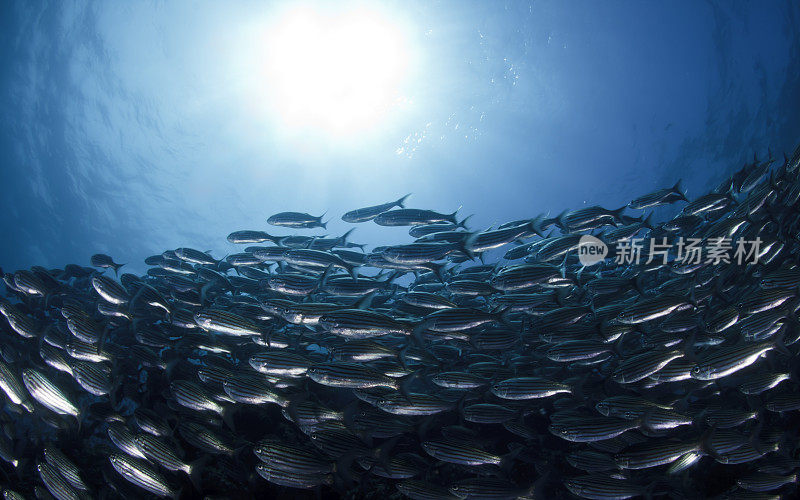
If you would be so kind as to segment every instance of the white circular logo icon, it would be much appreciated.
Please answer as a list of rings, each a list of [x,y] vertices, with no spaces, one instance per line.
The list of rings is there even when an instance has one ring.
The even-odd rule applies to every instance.
[[[591,235],[584,235],[579,239],[578,250],[578,257],[582,265],[587,266],[591,266],[603,261],[608,254],[608,247],[603,241],[596,237]]]

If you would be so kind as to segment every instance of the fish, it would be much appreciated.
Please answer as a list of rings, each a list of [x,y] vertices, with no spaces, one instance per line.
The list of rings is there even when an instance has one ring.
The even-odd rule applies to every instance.
[[[451,223],[457,226],[464,225],[462,220],[460,224],[456,219],[457,210],[450,214],[443,214],[430,210],[420,209],[402,208],[400,209],[386,211],[376,216],[373,220],[376,224],[383,226],[414,226],[445,222]]]
[[[266,223],[277,226],[293,228],[303,228],[305,229],[319,227],[326,228],[327,224],[321,221],[325,214],[317,217],[305,213],[297,212],[282,212],[269,216]]]
[[[47,463],[58,472],[61,476],[65,478],[72,488],[81,491],[86,491],[89,489],[85,481],[81,476],[80,468],[58,448],[49,445],[44,447],[44,456]]]
[[[121,264],[115,263],[111,257],[105,254],[93,254],[90,260],[92,266],[103,268],[112,268],[117,276],[120,268],[126,264]]]
[[[145,462],[137,459],[118,454],[113,454],[109,456],[109,461],[116,471],[126,480],[142,489],[151,493],[161,498],[177,498],[177,492],[170,488],[166,481],[158,472]]]
[[[393,208],[397,207],[404,208],[404,202],[411,194],[409,193],[395,201],[349,211],[342,215],[341,219],[346,222],[351,223],[357,223],[366,222],[372,220],[381,214]]]
[[[58,471],[55,467],[47,463],[38,463],[37,468],[40,477],[49,492],[56,498],[60,500],[78,500],[79,496],[75,490],[63,476]]]
[[[799,409],[800,275],[797,263],[800,191],[799,152],[782,162],[755,160],[689,201],[681,184],[627,197],[629,204],[611,209],[593,202],[555,215],[530,213],[477,230],[454,212],[405,207],[407,198],[342,213],[344,223],[375,223],[370,240],[359,240],[357,232],[314,236],[292,231],[327,227],[323,216],[281,211],[265,221],[293,233],[276,237],[261,228],[224,231],[219,240],[236,247],[220,259],[190,243],[169,246],[145,259],[143,273],[119,273],[120,265],[100,253],[86,262],[2,272],[4,296],[0,298],[0,388],[7,403],[0,417],[5,494],[62,498],[177,497],[237,498],[316,495],[327,497],[404,496],[411,498],[581,498],[797,496],[797,436],[793,425]],[[664,258],[623,260],[627,242],[637,239],[671,247]],[[708,247],[730,242],[728,258],[683,260],[689,241]],[[582,259],[587,237],[609,250],[593,264]],[[761,240],[741,263],[735,259],[738,244]],[[405,227],[398,237],[381,239],[382,227]]]
[[[79,417],[79,409],[68,396],[63,389],[51,381],[41,371],[31,368],[27,368],[22,371],[22,380],[27,390],[34,399],[45,407],[58,414]]]
[[[670,188],[660,189],[633,199],[627,206],[632,209],[644,209],[673,203],[679,201],[689,201],[686,197],[681,186],[681,181],[679,180]]]

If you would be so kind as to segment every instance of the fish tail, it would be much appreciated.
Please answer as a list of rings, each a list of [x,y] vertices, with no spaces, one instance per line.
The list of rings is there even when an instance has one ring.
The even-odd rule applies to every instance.
[[[396,201],[395,204],[401,208],[405,208],[405,204],[404,206],[405,200],[413,193],[409,193],[407,194]]]

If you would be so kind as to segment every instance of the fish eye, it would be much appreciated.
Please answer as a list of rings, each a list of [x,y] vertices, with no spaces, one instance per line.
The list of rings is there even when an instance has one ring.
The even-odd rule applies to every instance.
[[[379,405],[383,405],[387,403],[387,400],[385,399],[379,399],[378,402]]]
[[[700,366],[699,365],[692,367],[692,373],[697,374],[699,374],[701,370]]]
[[[632,419],[633,417],[633,413],[630,411],[626,411],[625,414],[625,418],[628,419]]]
[[[311,436],[312,439],[315,440],[318,438],[318,437],[316,433],[312,433]]]

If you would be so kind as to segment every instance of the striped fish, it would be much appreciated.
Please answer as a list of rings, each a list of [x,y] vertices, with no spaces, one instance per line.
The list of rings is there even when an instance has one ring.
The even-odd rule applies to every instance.
[[[331,474],[311,473],[297,473],[275,468],[268,464],[262,462],[256,465],[256,472],[263,478],[271,483],[292,488],[308,489],[312,489],[324,484],[329,485],[333,484],[333,478]]]
[[[493,322],[501,322],[505,321],[505,311],[501,311],[494,313],[485,312],[477,309],[457,307],[438,310],[426,316],[417,328],[422,328],[437,332],[449,332],[460,331],[478,327]]]
[[[114,388],[114,382],[111,376],[111,368],[105,364],[77,361],[72,364],[71,367],[73,376],[80,386],[90,393],[99,396],[108,395]]]
[[[766,352],[775,348],[774,341],[769,340],[759,343],[743,343],[734,346],[718,348],[702,359],[692,368],[691,377],[700,380],[713,380],[722,378],[753,364]]]
[[[445,401],[427,394],[417,393],[411,393],[406,396],[398,393],[394,393],[381,398],[375,403],[378,408],[389,413],[400,415],[431,415],[443,412],[451,409],[455,406],[452,402]]]
[[[382,344],[371,340],[352,340],[339,345],[331,347],[330,350],[334,358],[338,360],[344,361],[367,362],[390,358],[397,358],[399,352]]]
[[[408,304],[419,307],[431,309],[444,309],[457,307],[454,303],[437,294],[425,292],[412,291],[403,294],[399,299]]]
[[[115,273],[118,274],[118,270],[126,264],[116,264],[111,257],[105,254],[95,254],[91,256],[90,261],[92,266],[103,268],[113,268]]]
[[[254,354],[250,356],[249,361],[250,366],[259,372],[269,375],[281,377],[300,377],[305,376],[312,363],[307,357],[301,355],[288,352],[278,351],[268,351]]]
[[[328,270],[326,270],[326,274],[321,275],[320,277],[309,276],[301,274],[288,274],[274,275],[267,279],[267,283],[270,289],[288,295],[301,297],[309,295],[325,284],[327,276]]]
[[[70,332],[78,339],[84,342],[95,344],[100,340],[103,332],[102,327],[88,317],[78,315],[67,318],[67,324]]]
[[[221,433],[212,431],[205,427],[199,424],[191,422],[183,422],[178,425],[178,430],[181,437],[190,445],[204,452],[216,455],[223,454],[232,456],[235,452],[233,441]]]
[[[102,275],[98,275],[92,278],[92,285],[95,290],[102,298],[111,303],[120,305],[128,303],[130,296],[127,290],[118,282],[108,277]]]
[[[759,281],[759,286],[764,289],[779,288],[796,288],[800,283],[800,267],[791,267],[793,268],[777,270],[771,273],[766,276]]]
[[[260,243],[267,241],[271,241],[276,244],[278,244],[279,239],[270,235],[264,231],[248,230],[241,230],[239,231],[234,231],[227,236],[227,240],[231,243],[237,244]]]
[[[643,494],[644,489],[627,479],[623,479],[596,474],[572,478],[564,481],[565,487],[572,493],[581,498],[600,500],[622,500],[639,496]]]
[[[365,222],[373,219],[382,213],[396,207],[404,208],[404,203],[406,199],[410,194],[410,193],[395,201],[373,206],[352,210],[347,212],[341,217],[344,222],[355,223]]]
[[[262,377],[244,373],[231,376],[223,382],[223,388],[225,392],[233,401],[248,404],[257,404],[274,403],[280,406],[287,406],[288,400],[281,394],[280,394],[269,384]]]
[[[211,411],[216,413],[222,415],[224,411],[224,407],[211,398],[202,387],[194,383],[184,380],[175,380],[170,385],[171,392],[177,403],[189,409],[201,411]]]
[[[173,432],[166,419],[160,414],[147,408],[140,407],[135,409],[133,415],[138,428],[147,433],[157,436],[164,437],[169,435]]]
[[[664,317],[676,311],[687,310],[693,306],[683,297],[677,297],[666,295],[661,295],[652,298],[640,301],[620,312],[615,321],[625,324],[638,324]]]
[[[565,279],[559,268],[555,266],[544,264],[526,264],[515,266],[502,268],[491,278],[489,282],[495,289],[507,292],[513,292],[530,288],[535,285],[550,284],[556,283]]]
[[[325,386],[355,389],[362,389],[380,387],[384,387],[397,390],[399,386],[398,381],[366,366],[358,363],[343,362],[317,364],[308,369],[307,376],[312,380]]]
[[[588,450],[570,452],[565,457],[568,462],[575,468],[588,472],[603,472],[617,469],[617,467],[611,456],[607,454]]]
[[[322,218],[324,214],[318,217],[310,215],[306,213],[296,212],[282,212],[272,215],[267,219],[267,223],[272,225],[284,227],[297,228],[309,228],[320,227],[325,228],[327,224],[322,222]]]
[[[319,322],[320,327],[333,334],[350,339],[362,339],[392,334],[408,335],[411,330],[410,326],[381,313],[358,309],[344,309],[327,313],[320,317]]]
[[[37,468],[39,476],[49,492],[58,500],[78,500],[80,497],[73,487],[69,483],[58,471],[55,467],[47,463],[38,463]]]
[[[442,372],[431,377],[431,381],[435,384],[444,388],[466,390],[478,388],[488,384],[488,380],[478,376],[469,373],[459,372]]]
[[[610,439],[620,435],[625,432],[639,427],[640,423],[637,421],[613,419],[602,419],[594,417],[592,418],[579,418],[562,419],[557,422],[553,422],[549,427],[549,431],[554,435],[571,442],[589,442],[600,441]]]
[[[787,484],[792,484],[797,482],[797,474],[782,475],[778,474],[752,473],[744,477],[737,479],[737,485],[745,490],[757,492],[766,492],[776,490]]]
[[[665,204],[669,204],[678,201],[688,201],[683,193],[680,179],[673,187],[661,189],[638,197],[631,201],[628,205],[629,208],[638,209],[650,208]]]
[[[14,306],[0,300],[0,311],[6,318],[11,328],[23,338],[32,338],[36,337],[40,329],[38,323],[33,319],[24,314]]]
[[[306,249],[289,249],[283,256],[283,260],[289,264],[299,266],[306,266],[326,268],[330,267],[342,269],[348,272],[354,279],[356,278],[355,267],[342,259],[342,258],[334,254],[320,250]]]
[[[456,218],[457,211],[450,214],[442,214],[430,210],[401,208],[384,212],[376,216],[373,220],[376,224],[383,226],[406,226],[425,225],[438,222],[449,222],[455,224],[459,224]]]
[[[226,310],[218,309],[210,309],[196,313],[194,317],[197,324],[203,330],[214,333],[235,336],[248,336],[261,335],[262,331],[254,322],[244,317]]]
[[[200,470],[199,464],[192,464],[186,463],[179,458],[173,446],[168,443],[162,438],[146,433],[137,435],[134,439],[137,446],[142,452],[146,458],[171,471],[181,471],[188,475],[195,480],[193,476]]]
[[[470,405],[464,407],[463,412],[464,420],[470,422],[487,424],[494,423],[502,423],[515,417],[518,413],[514,410],[500,405],[489,403],[479,403]]]
[[[209,265],[214,265],[218,262],[205,252],[204,252],[190,248],[182,247],[175,250],[176,257],[184,261],[192,264]]]
[[[109,460],[114,469],[126,480],[135,485],[159,497],[164,498],[170,497],[177,498],[177,492],[171,488],[163,477],[154,469],[145,462],[124,455],[116,454],[109,455]]]
[[[30,414],[35,410],[26,390],[25,386],[15,370],[0,358],[0,387],[13,404],[23,406]]]
[[[558,362],[567,362],[585,360],[590,359],[611,351],[610,346],[601,342],[595,341],[577,340],[557,344],[548,350],[546,355],[548,359]]]
[[[396,488],[403,494],[415,500],[440,500],[455,499],[460,498],[453,494],[446,488],[433,483],[411,479],[407,479],[396,484]]]
[[[460,441],[442,440],[423,441],[421,446],[429,455],[441,461],[462,465],[469,465],[474,466],[487,464],[500,465],[502,461],[501,457],[484,451],[469,444]]]
[[[275,439],[266,439],[259,441],[252,450],[259,460],[270,465],[273,469],[302,474],[326,474],[334,471],[334,464],[318,453],[308,448],[287,444]]]
[[[14,283],[17,289],[29,295],[33,296],[44,297],[48,292],[48,288],[40,277],[29,271],[21,270],[14,273]]]
[[[135,442],[135,436],[123,422],[111,422],[108,427],[107,434],[109,438],[120,450],[133,457],[144,459],[146,458]]]
[[[70,357],[79,360],[97,363],[105,361],[112,362],[112,356],[110,352],[96,344],[86,342],[79,340],[73,340],[65,345],[65,350]]]
[[[618,466],[624,469],[640,469],[649,468],[671,463],[690,452],[695,452],[700,450],[700,444],[692,441],[686,442],[667,440],[656,440],[634,445],[617,454],[614,459]]]
[[[31,368],[23,370],[22,375],[23,383],[33,398],[47,408],[61,415],[72,415],[79,419],[79,409],[66,395],[63,390],[54,384],[41,372]]]
[[[790,374],[786,373],[764,373],[762,374],[754,374],[748,377],[747,381],[739,385],[739,390],[745,394],[760,394],[779,385],[782,382],[790,379]]]
[[[626,359],[619,364],[611,376],[611,379],[621,384],[630,384],[641,380],[654,374],[664,367],[673,360],[681,357],[685,354],[677,349],[672,351],[665,351],[645,352]]]
[[[550,397],[560,393],[571,393],[571,389],[568,385],[538,377],[518,377],[501,381],[492,385],[490,391],[496,396],[503,399],[518,400],[532,399]]]
[[[44,450],[44,456],[47,463],[58,471],[58,473],[68,481],[73,488],[83,491],[87,491],[88,487],[82,478],[79,469],[62,451],[50,444],[46,444]]]

